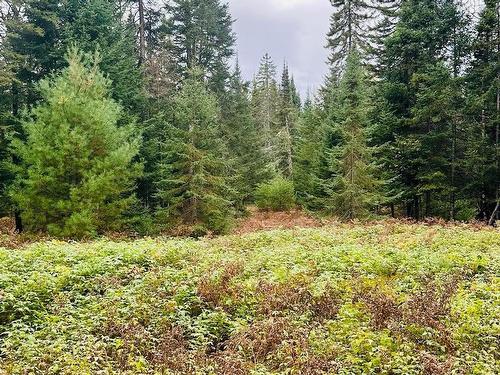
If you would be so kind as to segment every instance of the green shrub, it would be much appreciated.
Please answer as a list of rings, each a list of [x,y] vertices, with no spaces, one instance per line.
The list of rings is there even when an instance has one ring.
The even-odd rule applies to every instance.
[[[292,209],[295,205],[295,194],[294,187],[292,182],[281,177],[278,177],[267,183],[264,183],[259,185],[256,192],[256,203],[259,208],[262,209],[277,211],[288,210]]]

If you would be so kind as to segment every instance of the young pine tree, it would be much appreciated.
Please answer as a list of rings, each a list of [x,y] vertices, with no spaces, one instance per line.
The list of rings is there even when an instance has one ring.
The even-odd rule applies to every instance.
[[[122,108],[109,97],[110,82],[98,69],[98,55],[88,60],[76,50],[71,50],[67,58],[69,65],[59,76],[41,81],[40,89],[43,102],[32,111],[31,116],[24,124],[25,142],[18,140],[13,143],[16,157],[21,161],[18,167],[18,177],[11,191],[12,197],[21,211],[25,227],[33,231],[46,231],[53,235],[66,237],[91,235],[107,230],[119,228],[121,216],[128,209],[135,199],[131,192],[134,188],[136,178],[141,175],[141,165],[133,161],[138,153],[140,142],[132,124],[120,127],[116,126],[122,115]]]
[[[181,90],[174,99],[173,108],[173,117],[166,129],[167,133],[160,157],[157,185],[158,190],[157,197],[160,203],[160,211],[171,224],[182,224],[190,226],[202,225],[207,229],[222,233],[229,223],[231,204],[228,198],[233,196],[227,176],[227,152],[221,136],[220,113],[216,97],[207,90],[201,70],[195,69],[185,81]]]
[[[363,67],[358,52],[353,50],[347,58],[346,69],[341,80],[338,95],[338,114],[335,118],[340,119],[333,125],[339,137],[338,143],[327,150],[328,167],[331,176],[323,183],[326,195],[325,206],[342,218],[351,219],[367,216],[371,207],[377,205],[380,201],[378,190],[380,182],[375,178],[375,168],[372,162],[372,151],[367,145],[366,131],[370,124],[368,116],[370,102],[366,79],[367,73]]]

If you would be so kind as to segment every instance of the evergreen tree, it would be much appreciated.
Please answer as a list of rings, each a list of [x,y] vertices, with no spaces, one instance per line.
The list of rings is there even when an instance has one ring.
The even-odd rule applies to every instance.
[[[11,1],[11,12],[5,25],[6,33],[2,48],[2,53],[6,66],[13,74],[12,86],[8,94],[11,98],[13,116],[17,118],[23,105],[33,105],[39,98],[36,84],[43,78],[61,68],[64,64],[64,50],[60,44],[62,23],[59,2],[51,0],[35,0],[33,1]]]
[[[264,139],[264,150],[266,157],[271,163],[271,167],[274,171],[278,171],[278,152],[276,144],[276,130],[278,126],[279,96],[279,91],[276,79],[276,67],[269,54],[266,53],[262,59],[260,64],[258,73],[254,80],[252,95],[252,99],[253,115],[259,131],[262,135]]]
[[[288,65],[285,63],[283,68],[281,84],[279,90],[280,101],[279,102],[279,121],[277,131],[277,153],[280,173],[285,177],[290,179],[293,174],[293,153],[294,139],[296,131],[296,125],[298,117],[298,110],[295,102],[297,93],[291,82]]]
[[[368,115],[371,104],[367,84],[367,73],[363,67],[357,51],[352,51],[347,60],[346,69],[341,79],[338,96],[339,101],[338,108],[338,117],[340,121],[334,124],[335,130],[339,136],[339,142],[328,149],[327,154],[329,170],[331,174],[328,179],[323,182],[326,195],[325,206],[333,212],[344,218],[351,219],[367,216],[371,207],[380,203],[381,199],[378,192],[380,183],[375,177],[375,169],[372,158],[372,150],[368,147],[366,133],[371,124]]]
[[[347,58],[351,51],[356,50],[361,53],[365,60],[369,60],[376,51],[383,34],[383,30],[388,28],[394,17],[394,12],[397,6],[395,0],[330,0],[333,8],[333,12],[330,19],[330,29],[327,35],[327,46],[330,50],[329,63],[331,70],[330,75],[339,75],[345,64]]]
[[[226,149],[221,137],[220,115],[217,100],[208,90],[203,80],[201,71],[195,69],[185,81],[181,90],[174,99],[171,123],[166,126],[167,133],[160,157],[157,198],[160,203],[161,212],[171,224],[182,224],[191,226],[202,225],[217,232],[224,232],[229,223],[231,204],[227,197],[235,196],[231,190],[227,175]]]
[[[24,223],[31,231],[45,231],[58,236],[84,236],[119,227],[121,216],[130,206],[134,200],[132,193],[135,180],[140,174],[141,166],[133,161],[139,150],[139,139],[134,133],[133,125],[118,127],[117,124],[122,115],[122,108],[108,96],[110,83],[98,69],[98,57],[94,56],[93,61],[85,62],[81,53],[73,50],[68,55],[69,66],[56,78],[43,80],[39,86],[43,102],[32,111],[31,118],[24,122],[26,142],[17,139],[14,143],[15,154],[20,160],[16,182],[11,191],[13,199],[21,210]]]
[[[495,219],[494,211],[499,200],[500,178],[500,148],[499,144],[500,114],[500,7],[497,1],[486,0],[476,30],[477,34],[473,44],[473,58],[468,78],[468,91],[469,95],[468,116],[469,120],[466,164],[467,178],[467,192],[477,202],[479,219],[484,220]]]
[[[100,70],[111,79],[112,85],[111,92],[114,99],[120,102],[123,107],[130,112],[137,113],[143,104],[145,97],[142,73],[138,66],[138,57],[136,53],[133,30],[122,23],[123,14],[116,11],[116,5],[114,1],[104,0],[68,0],[65,6],[64,15],[63,41],[65,45],[70,46],[74,44],[84,52],[91,53],[98,49],[101,57]]]
[[[291,76],[290,85],[292,97],[292,102],[295,108],[300,111],[300,110],[302,106],[302,102],[300,94],[296,86],[294,76],[293,78],[293,75]]]
[[[453,107],[458,103],[460,96],[460,86],[456,84],[452,72],[461,70],[462,61],[457,44],[457,29],[460,24],[460,15],[456,4],[452,1],[443,2],[434,0],[418,1],[409,0],[403,2],[395,32],[386,40],[382,68],[382,93],[388,104],[381,107],[388,111],[393,120],[392,125],[385,128],[386,134],[376,136],[389,143],[389,147],[384,147],[389,154],[383,157],[391,163],[386,166],[392,171],[392,178],[402,190],[397,195],[406,207],[406,215],[420,219],[422,202],[425,201],[425,213],[429,215],[455,211],[450,207],[443,205],[437,208],[430,200],[450,202],[450,206],[454,205],[454,190],[446,187],[451,180],[456,162],[455,143],[457,113]],[[432,160],[428,160],[429,152],[432,152]],[[439,103],[440,107],[435,107],[432,103]]]
[[[172,39],[172,46],[171,51],[177,63],[180,75],[185,77],[192,68],[197,67],[202,69],[208,78],[210,86],[218,95],[222,95],[230,74],[229,73],[227,61],[233,56],[234,52],[235,37],[232,28],[233,21],[230,14],[228,4],[224,4],[219,0],[169,0],[166,6],[168,17],[165,26],[167,33]]]
[[[298,201],[305,206],[312,209],[322,209],[321,199],[322,193],[321,173],[322,167],[323,153],[325,146],[326,133],[322,110],[317,103],[313,103],[309,97],[305,102],[303,111],[300,116],[298,124],[297,137],[297,142],[294,154],[294,168],[293,179]]]
[[[256,122],[252,115],[252,110],[249,93],[249,83],[243,80],[238,61],[235,70],[231,76],[226,100],[227,104],[224,109],[224,133],[230,156],[234,163],[234,169],[236,177],[234,187],[238,194],[238,207],[243,209],[245,204],[249,203],[252,200],[254,191],[259,184],[271,178],[270,161],[266,159],[264,148],[264,139],[256,126]]]

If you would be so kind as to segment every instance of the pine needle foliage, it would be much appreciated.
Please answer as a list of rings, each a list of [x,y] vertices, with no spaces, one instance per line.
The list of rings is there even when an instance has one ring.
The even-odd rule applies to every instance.
[[[90,236],[108,230],[119,229],[122,215],[136,200],[131,192],[134,188],[135,180],[141,173],[141,165],[135,161],[141,143],[133,124],[117,126],[122,116],[122,107],[109,97],[110,82],[98,69],[99,55],[87,56],[72,48],[67,55],[68,66],[57,76],[41,81],[39,87],[43,101],[31,111],[30,115],[24,122],[25,142],[18,139],[13,144],[15,156],[20,160],[17,179],[11,191],[12,197],[21,211],[25,226],[34,231],[45,231],[55,236],[72,237]]]

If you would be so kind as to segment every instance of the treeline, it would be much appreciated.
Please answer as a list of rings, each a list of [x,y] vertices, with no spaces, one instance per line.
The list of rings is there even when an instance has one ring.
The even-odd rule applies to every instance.
[[[5,0],[1,2],[0,47],[0,212],[15,215],[18,228],[61,236],[85,236],[112,230],[129,229],[146,233],[157,228],[185,226],[195,231],[225,232],[235,216],[243,214],[249,203],[271,208],[288,207],[295,200],[304,207],[350,219],[382,214],[415,218],[438,217],[454,220],[479,219],[492,222],[498,214],[500,167],[499,135],[500,115],[500,10],[496,0],[486,0],[481,12],[476,15],[458,0],[372,0],[332,1],[331,29],[327,35],[330,71],[321,90],[302,101],[286,63],[280,72],[266,53],[252,82],[245,81],[238,65],[232,67],[236,52],[229,6],[220,0],[171,0],[164,3],[139,0]]]

